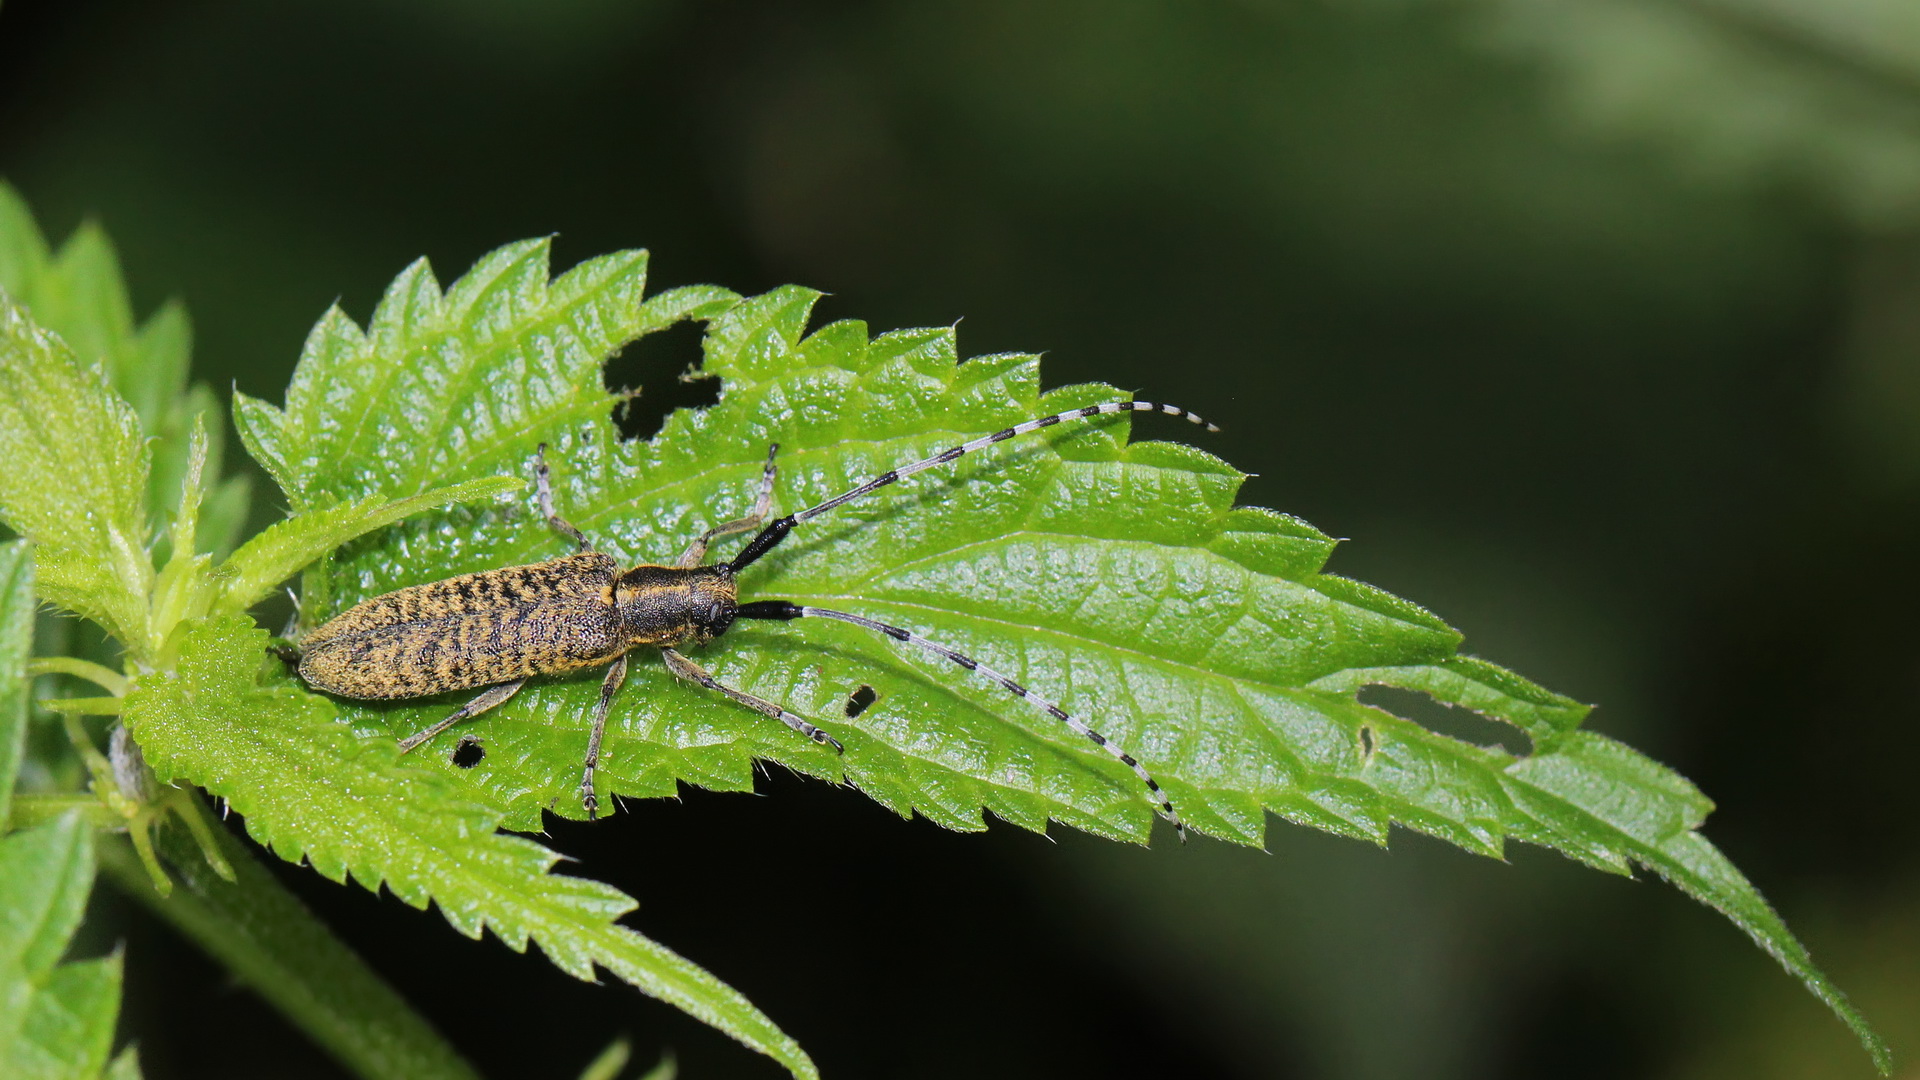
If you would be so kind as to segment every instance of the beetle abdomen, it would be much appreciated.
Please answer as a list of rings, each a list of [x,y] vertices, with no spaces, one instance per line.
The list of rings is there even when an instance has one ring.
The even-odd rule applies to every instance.
[[[489,615],[499,610],[549,602],[576,602],[612,604],[612,586],[619,569],[616,561],[605,553],[590,552],[548,561],[469,574],[404,588],[368,599],[313,630],[302,639],[303,648],[317,647],[334,639],[386,628],[463,615]]]
[[[609,555],[588,553],[543,563],[507,568],[420,585],[369,599],[311,632],[302,643],[301,676],[314,688],[340,696],[365,699],[408,698],[491,685],[535,675],[565,672],[609,661],[626,649],[610,590],[618,566]]]

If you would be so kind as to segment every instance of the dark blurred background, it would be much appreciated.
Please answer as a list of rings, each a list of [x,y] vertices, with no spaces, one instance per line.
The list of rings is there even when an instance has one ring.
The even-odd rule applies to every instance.
[[[59,237],[90,215],[118,241],[141,311],[180,295],[195,315],[199,377],[277,401],[307,327],[336,299],[363,320],[389,277],[424,253],[447,281],[499,242],[556,232],[563,262],[631,245],[653,249],[656,287],[711,280],[748,293],[791,280],[831,291],[822,313],[887,327],[962,323],[964,351],[1046,350],[1051,383],[1099,379],[1195,407],[1227,429],[1207,446],[1256,474],[1244,495],[1350,538],[1333,567],[1433,607],[1468,634],[1468,648],[1601,707],[1590,723],[1679,768],[1720,802],[1707,833],[1751,875],[1920,1076],[1920,841],[1914,772],[1920,633],[1920,9],[1902,0],[1137,0],[793,3],[788,0],[296,0],[282,3],[7,0],[0,10],[0,166]],[[1268,854],[1207,842],[1143,851],[1066,835],[953,835],[776,769],[757,796],[690,793],[554,839],[643,902],[634,924],[733,982],[812,1052],[830,1077],[1578,1078],[1868,1077],[1870,1066],[1838,1023],[1725,921],[1660,883],[1615,880],[1517,846],[1504,866],[1401,832],[1388,852],[1275,824]],[[622,986],[592,988],[393,902],[286,867],[286,877],[494,1077],[569,1077],[619,1032],[645,1061],[671,1046],[687,1077],[776,1077],[770,1064]],[[107,903],[129,943],[126,1026],[154,1078],[341,1075],[280,1021],[162,927]],[[671,347],[629,374],[677,401]]]

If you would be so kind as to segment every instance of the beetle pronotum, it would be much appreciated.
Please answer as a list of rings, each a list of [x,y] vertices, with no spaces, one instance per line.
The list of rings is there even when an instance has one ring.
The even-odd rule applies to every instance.
[[[403,740],[401,750],[411,751],[450,727],[504,703],[533,676],[560,674],[606,665],[584,761],[580,795],[590,820],[598,813],[594,777],[611,703],[625,678],[628,652],[638,646],[658,646],[670,672],[780,721],[816,742],[842,749],[832,735],[775,703],[723,684],[675,647],[703,644],[726,632],[737,619],[786,620],[819,617],[859,626],[927,651],[1003,687],[1107,751],[1141,780],[1160,812],[1185,838],[1184,826],[1163,789],[1134,757],[1064,709],[967,655],[908,630],[848,612],[772,600],[739,603],[736,575],[779,545],[798,525],[891,484],[993,444],[1066,421],[1122,412],[1163,412],[1218,430],[1182,408],[1139,400],[1089,406],[1033,419],[885,472],[823,502],[769,522],[778,446],[770,446],[756,504],[747,516],[721,524],[697,536],[672,565],[641,564],[623,571],[612,556],[593,550],[583,534],[555,511],[543,443],[535,459],[536,499],[548,524],[577,544],[578,553],[544,562],[481,572],[397,590],[362,602],[315,629],[300,641],[299,674],[310,686],[336,696],[372,700],[409,698],[484,687],[481,693],[438,723]],[[758,533],[728,562],[703,565],[709,545],[717,538],[759,529]]]

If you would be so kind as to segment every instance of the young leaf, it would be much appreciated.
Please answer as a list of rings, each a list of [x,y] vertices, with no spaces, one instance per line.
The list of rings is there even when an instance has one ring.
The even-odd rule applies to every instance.
[[[93,873],[89,828],[79,815],[67,815],[38,828],[0,837],[0,1075],[12,1078],[97,1078],[111,1042],[119,1003],[120,956],[55,966],[83,912]],[[23,755],[34,610],[30,548],[24,540],[0,544],[0,832],[5,832],[14,784]],[[108,1075],[116,1080],[139,1080],[138,1066],[130,1050],[115,1061]]]
[[[139,657],[153,651],[146,600],[152,588],[153,570],[145,547],[148,451],[133,410],[108,384],[99,363],[82,363],[58,337],[36,325],[24,309],[0,294],[0,462],[0,517],[35,544],[40,596],[98,622]]]
[[[804,1053],[743,997],[688,961],[616,922],[635,902],[608,885],[549,872],[559,856],[530,840],[498,833],[499,813],[471,800],[437,771],[400,754],[389,739],[367,737],[342,724],[331,701],[298,689],[282,674],[257,686],[268,637],[244,618],[225,615],[186,628],[174,671],[145,677],[128,695],[124,720],[138,737],[151,766],[163,780],[187,780],[228,799],[252,835],[287,860],[303,860],[332,880],[385,889],[417,908],[434,901],[458,931],[477,939],[486,929],[518,952],[535,942],[553,963],[580,979],[592,980],[596,966],[726,1032],[806,1078],[818,1075]]]
[[[118,260],[103,229],[86,223],[56,252],[51,252],[23,200],[10,186],[0,182],[0,288],[31,312],[38,324],[60,336],[83,362],[101,364],[110,384],[130,403],[143,431],[155,438],[149,480],[149,504],[158,515],[177,503],[187,464],[187,434],[197,420],[218,432],[218,406],[209,387],[187,383],[192,331],[184,308],[175,302],[164,305],[143,325],[136,326]],[[202,550],[220,552],[229,549],[243,520],[250,480],[235,476],[215,485],[210,500],[207,526],[201,530]],[[223,445],[217,437],[210,443],[207,475],[219,477]]]
[[[93,876],[91,830],[74,814],[61,820],[0,838],[0,1075],[16,1080],[93,1080],[107,1067],[119,1002],[121,962],[118,953],[99,959],[58,963],[82,917]]]
[[[741,578],[742,599],[779,598],[858,612],[947,643],[1067,706],[1148,765],[1195,829],[1257,845],[1269,811],[1298,823],[1383,843],[1396,822],[1493,857],[1514,837],[1612,871],[1650,865],[1733,918],[1854,1025],[1880,1061],[1881,1048],[1744,879],[1702,861],[1704,804],[1685,782],[1619,745],[1576,736],[1585,708],[1458,650],[1460,635],[1419,606],[1321,571],[1333,541],[1295,518],[1232,506],[1242,474],[1202,451],[1160,443],[1126,443],[1126,417],[1066,424],[961,459],[813,521]],[[903,331],[873,338],[851,321],[806,332],[815,293],[790,287],[719,310],[670,294],[642,303],[635,255],[598,259],[547,285],[543,242],[502,248],[442,295],[421,263],[401,275],[364,334],[336,310],[314,331],[285,410],[243,402],[241,428],[297,506],[403,493],[466,476],[528,470],[536,443],[550,443],[558,508],[597,544],[629,562],[669,560],[696,532],[747,510],[769,442],[781,444],[776,506],[791,513],[898,465],[1032,416],[1124,396],[1103,386],[1039,393],[1035,358],[997,355],[959,363],[952,330]],[[756,758],[852,783],[888,806],[959,828],[984,828],[983,811],[1035,830],[1054,820],[1108,836],[1145,839],[1153,807],[1136,779],[1106,753],[998,687],[854,626],[806,622],[739,625],[699,656],[723,681],[795,708],[844,742],[844,757],[713,695],[678,683],[643,649],[616,704],[602,762],[602,794],[663,795],[680,782],[748,789]],[[541,810],[579,814],[575,785],[598,679],[541,681],[477,723],[495,752],[470,771],[430,756],[442,776],[503,811],[509,828],[537,829]],[[569,548],[528,506],[518,517],[420,516],[341,555],[316,621],[390,588],[564,554]],[[675,414],[650,444],[620,444],[592,355],[674,315],[708,319],[705,370],[725,387],[712,409]],[[1406,686],[1521,727],[1537,744],[1529,757],[1463,743],[1355,699],[1373,681]],[[338,703],[357,726],[410,735],[452,711],[452,699],[378,707]],[[562,331],[587,307],[628,312],[619,332]],[[839,705],[863,683],[878,701],[850,722]]]
[[[32,651],[32,633],[35,604],[32,591],[32,565],[28,545],[23,540],[0,544],[0,832],[4,832],[17,773],[23,761],[26,733],[28,692],[27,663]]]

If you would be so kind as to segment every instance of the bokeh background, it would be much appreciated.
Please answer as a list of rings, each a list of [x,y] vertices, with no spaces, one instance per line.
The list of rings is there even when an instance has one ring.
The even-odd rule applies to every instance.
[[[424,253],[447,279],[499,242],[556,232],[563,262],[631,245],[652,248],[656,287],[711,280],[748,293],[791,280],[830,291],[823,317],[862,316],[878,328],[961,323],[963,351],[1046,350],[1051,383],[1104,380],[1194,407],[1227,429],[1207,446],[1255,474],[1244,495],[1350,538],[1333,567],[1429,605],[1466,632],[1470,649],[1601,707],[1590,723],[1681,769],[1720,802],[1707,833],[1751,875],[1920,1075],[1920,706],[1920,9],[1907,0],[848,0],[288,0],[7,0],[0,8],[0,166],[59,236],[91,216],[118,242],[141,310],[178,295],[195,315],[199,377],[277,401],[307,327],[335,300],[363,319],[391,275]],[[837,1077],[1579,1078],[1868,1077],[1870,1066],[1837,1022],[1725,921],[1659,883],[1612,879],[1518,846],[1504,865],[1401,832],[1387,851],[1275,824],[1267,854],[1206,842],[1149,851],[1009,828],[956,836],[775,769],[756,796],[687,792],[589,828],[556,827],[555,843],[643,901],[635,924],[743,989]],[[687,1077],[776,1077],[770,1064],[624,987],[592,988],[393,902],[286,867],[286,878],[494,1077],[567,1077],[622,1032],[645,1061],[671,1047]],[[128,942],[126,1027],[153,1077],[341,1076],[297,1034],[164,928],[107,899],[100,913]],[[624,358],[614,381],[646,384],[652,409],[695,402],[672,378],[698,345],[685,335]],[[260,520],[279,512],[263,477]]]

